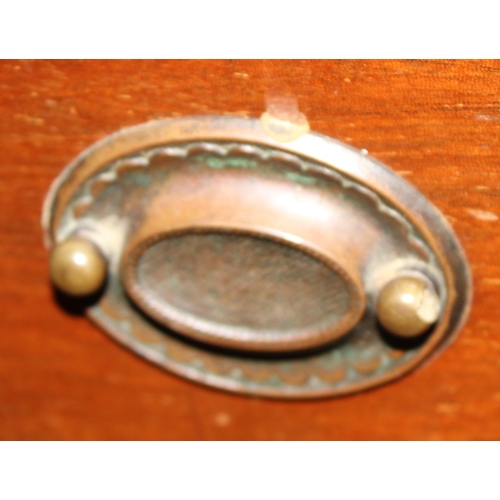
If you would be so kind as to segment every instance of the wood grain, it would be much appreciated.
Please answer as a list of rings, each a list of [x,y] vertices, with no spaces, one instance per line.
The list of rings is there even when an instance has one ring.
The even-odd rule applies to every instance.
[[[237,61],[0,61],[0,268],[3,286],[0,291],[0,439],[212,439],[500,439],[500,202],[500,61]],[[42,202],[52,180],[74,156],[97,140],[122,127],[162,117],[219,114],[259,117],[274,94],[295,98],[314,131],[335,137],[380,159],[416,185],[449,219],[466,251],[474,277],[474,301],[470,319],[456,342],[432,363],[401,380],[373,391],[344,398],[309,402],[274,401],[236,396],[199,386],[163,372],[115,344],[84,317],[73,315],[60,308],[49,284],[47,254],[43,247],[39,218]]]

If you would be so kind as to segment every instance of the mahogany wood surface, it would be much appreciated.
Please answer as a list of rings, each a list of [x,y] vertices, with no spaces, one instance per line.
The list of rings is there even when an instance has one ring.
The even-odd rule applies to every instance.
[[[134,439],[181,440],[426,439],[500,439],[500,68],[500,61],[221,61],[0,61],[0,273],[0,440]],[[48,278],[48,255],[43,246],[40,219],[41,205],[51,182],[68,162],[92,143],[121,128],[154,119],[194,115],[220,114],[259,117],[274,94],[296,99],[300,109],[309,119],[311,129],[365,150],[407,178],[443,212],[453,226],[469,258],[474,280],[474,300],[470,318],[455,343],[431,363],[398,381],[372,391],[335,399],[293,402],[243,397],[197,385],[158,369],[118,345],[85,318],[59,307]]]

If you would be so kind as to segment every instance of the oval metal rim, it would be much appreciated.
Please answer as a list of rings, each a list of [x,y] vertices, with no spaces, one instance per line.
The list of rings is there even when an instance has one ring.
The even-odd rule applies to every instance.
[[[212,226],[198,226],[185,228],[158,234],[138,243],[131,252],[122,259],[121,270],[123,285],[135,302],[145,311],[158,322],[199,341],[209,343],[212,339],[220,347],[231,349],[238,349],[250,352],[293,352],[317,347],[335,341],[342,337],[361,319],[365,306],[365,297],[358,295],[357,291],[362,285],[355,276],[351,276],[345,269],[313,247],[304,243],[300,245],[288,239],[283,235],[275,232],[235,229]],[[351,296],[351,303],[347,313],[335,326],[336,333],[332,334],[331,327],[322,328],[312,333],[306,329],[297,330],[287,335],[282,334],[275,338],[267,334],[256,333],[253,340],[249,342],[244,342],[239,335],[234,339],[225,333],[230,327],[226,326],[218,332],[213,328],[200,332],[201,326],[195,326],[196,321],[187,322],[164,314],[155,306],[153,302],[149,303],[141,289],[137,279],[136,270],[136,264],[143,251],[161,240],[179,235],[196,233],[201,234],[212,232],[247,235],[287,245],[319,261],[343,279]],[[267,348],[262,347],[267,343]]]
[[[103,166],[121,157],[152,147],[191,141],[230,141],[252,143],[269,147],[301,156],[338,171],[359,183],[368,186],[399,209],[403,208],[404,213],[419,230],[434,250],[443,268],[451,292],[456,292],[448,301],[448,310],[442,313],[448,320],[446,331],[441,335],[428,340],[429,347],[423,355],[417,355],[407,368],[396,374],[390,372],[361,386],[338,391],[325,390],[300,395],[281,392],[258,391],[262,396],[302,398],[333,396],[368,389],[391,381],[412,371],[435,357],[454,340],[464,325],[470,311],[472,300],[472,279],[465,255],[451,227],[439,210],[411,184],[374,158],[344,143],[317,133],[310,132],[291,142],[281,143],[267,135],[258,119],[217,116],[192,117],[158,120],[123,129],[99,141],[84,151],[66,167],[59,177],[53,182],[45,200],[42,212],[42,224],[46,246],[50,248],[53,243],[53,228],[57,223],[64,207],[80,184]],[[228,390],[256,394],[243,385],[229,381],[210,380],[210,385]],[[209,382],[187,370],[167,368],[194,381]],[[130,345],[114,333],[113,337],[122,343]],[[154,362],[166,366],[148,356],[144,356]],[[64,186],[64,197],[60,194]]]

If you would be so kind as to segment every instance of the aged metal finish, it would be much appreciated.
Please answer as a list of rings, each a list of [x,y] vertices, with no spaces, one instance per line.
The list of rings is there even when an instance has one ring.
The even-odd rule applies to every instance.
[[[310,132],[284,144],[270,137],[259,120],[222,117],[205,117],[158,121],[123,130],[90,148],[74,161],[55,182],[45,203],[43,221],[48,246],[58,248],[74,236],[89,240],[108,261],[108,277],[102,294],[88,310],[90,317],[115,339],[162,367],[193,380],[229,390],[275,397],[318,397],[359,391],[394,379],[411,370],[449,343],[466,319],[471,297],[471,281],[463,252],[443,216],[409,184],[374,159],[334,140]]]

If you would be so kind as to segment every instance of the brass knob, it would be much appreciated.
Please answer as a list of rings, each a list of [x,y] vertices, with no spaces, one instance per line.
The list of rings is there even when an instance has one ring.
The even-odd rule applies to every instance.
[[[390,281],[381,291],[377,302],[377,315],[380,322],[388,331],[395,335],[409,338],[418,336],[424,333],[438,320],[441,310],[440,300],[431,283],[423,277],[405,276]]]
[[[76,237],[72,237],[57,245],[53,248],[50,258],[50,270],[51,278],[56,287],[67,294],[75,296],[84,296],[92,294],[98,291],[102,286],[106,278],[107,268],[106,262],[102,254],[97,247],[85,238]]]

